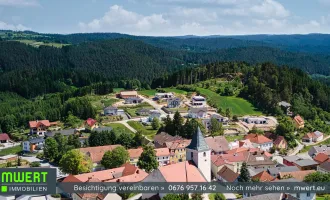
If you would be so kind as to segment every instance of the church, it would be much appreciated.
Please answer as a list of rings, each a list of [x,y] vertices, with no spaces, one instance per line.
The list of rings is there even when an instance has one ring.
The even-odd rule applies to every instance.
[[[190,144],[186,148],[186,161],[161,167],[160,167],[149,174],[142,182],[211,182],[211,150],[207,144],[203,135],[199,127],[198,128],[192,139]],[[143,194],[142,199],[150,198],[157,195],[161,198],[167,194]]]

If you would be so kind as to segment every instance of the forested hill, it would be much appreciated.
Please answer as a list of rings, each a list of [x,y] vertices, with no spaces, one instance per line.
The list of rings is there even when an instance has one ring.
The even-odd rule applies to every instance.
[[[155,47],[136,40],[124,39],[112,40],[89,42],[57,48],[42,46],[37,48],[16,42],[4,41],[0,42],[0,90],[15,92],[25,97],[33,97],[42,94],[60,91],[63,83],[79,87],[102,81],[116,81],[124,79],[137,79],[143,83],[149,84],[153,79],[182,68],[219,61],[244,61],[252,64],[270,61],[280,65],[286,65],[303,69],[311,74],[319,74],[330,75],[330,58],[320,56],[319,58],[305,54],[299,53],[291,53],[267,47],[248,47],[224,49],[208,53],[200,53],[185,51],[176,51]]]

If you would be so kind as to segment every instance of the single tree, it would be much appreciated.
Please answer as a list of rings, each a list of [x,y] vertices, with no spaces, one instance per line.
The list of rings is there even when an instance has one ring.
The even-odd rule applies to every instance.
[[[133,138],[133,141],[134,145],[132,146],[137,147],[138,147],[142,146],[144,139],[144,135],[143,137],[142,131],[138,131],[137,134],[136,132]]]
[[[143,147],[143,151],[141,155],[142,156],[140,156],[137,164],[139,168],[143,169],[148,173],[149,173],[155,169],[157,169],[159,164],[157,160],[156,154],[154,148],[151,146],[145,146]]]
[[[181,130],[182,132],[183,122],[184,120],[180,113],[177,111],[176,111],[173,118],[173,129],[174,133],[172,134],[176,135],[180,135]]]
[[[238,177],[238,181],[241,182],[251,182],[251,177],[247,167],[246,161],[245,163],[244,161],[240,170],[240,176]]]
[[[231,111],[228,107],[225,112],[226,112],[226,117],[230,118],[231,116]]]
[[[226,200],[226,197],[221,193],[216,193],[214,196],[214,200]]]
[[[172,120],[168,114],[164,121],[164,131],[169,134],[172,135],[174,135],[173,121]]]
[[[131,147],[133,143],[133,139],[132,134],[126,132],[122,132],[118,138],[117,140],[117,144],[121,144],[123,146],[127,148],[130,148]]]
[[[58,145],[57,141],[53,138],[52,137],[48,137],[45,141],[44,148],[43,150],[45,158],[46,158],[50,161],[52,161],[56,159],[59,154],[58,149]]]
[[[68,145],[73,146],[75,148],[79,148],[81,147],[81,143],[79,139],[78,135],[69,135],[68,138]]]
[[[215,137],[213,136],[223,135],[224,130],[223,129],[222,124],[215,118],[211,118],[211,129],[210,127],[211,136],[212,136]]]
[[[156,117],[154,117],[152,121],[152,125],[151,123],[153,130],[158,130],[160,126],[160,123],[158,118]]]
[[[109,169],[119,167],[121,166],[129,160],[129,154],[127,150],[124,147],[120,146],[118,148],[117,146],[114,150],[105,152],[101,161],[101,164],[107,169]]]
[[[60,170],[65,173],[69,174],[78,175],[76,174],[91,172],[92,168],[93,165],[91,160],[90,157],[84,154],[78,150],[71,150],[69,151],[63,155],[59,163]]]

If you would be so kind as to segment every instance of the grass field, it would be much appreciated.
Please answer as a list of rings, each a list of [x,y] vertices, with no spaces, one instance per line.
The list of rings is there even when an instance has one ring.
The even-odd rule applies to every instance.
[[[111,128],[115,129],[120,129],[126,132],[132,133],[134,133],[122,124],[118,123],[110,123],[105,126],[113,127]]]
[[[3,156],[11,154],[16,154],[22,151],[22,147],[19,145],[20,146],[16,146],[0,150],[0,156]]]
[[[153,130],[151,126],[145,126],[140,123],[141,122],[133,121],[128,121],[127,123],[136,130],[138,131],[142,131],[143,135],[144,135],[150,139],[154,139],[153,138],[155,134],[156,136],[157,130]]]
[[[123,88],[115,88],[113,89],[114,93],[118,93],[123,90],[126,90]]]
[[[243,140],[244,139],[244,135],[235,135],[231,136],[227,135],[224,137],[226,138],[228,142],[232,142],[236,140],[239,141],[239,140]]]
[[[261,115],[262,113],[255,108],[251,103],[246,100],[242,98],[231,96],[221,96],[214,92],[210,90],[202,88],[198,88],[198,90],[201,94],[207,98],[208,102],[213,102],[217,108],[221,108],[223,112],[228,108],[232,111],[232,115],[244,116],[242,115]]]
[[[68,44],[52,43],[48,43],[40,42],[33,40],[14,40],[25,44],[26,44],[36,47],[43,46],[41,45],[46,46],[52,46],[58,48],[62,48],[64,46],[70,45]]]
[[[174,88],[161,88],[167,92],[172,92],[176,94],[182,95],[186,95],[188,93],[185,91]],[[156,89],[152,89],[150,90],[146,90],[138,91],[139,94],[146,96],[151,97],[155,95],[155,93],[157,93]]]

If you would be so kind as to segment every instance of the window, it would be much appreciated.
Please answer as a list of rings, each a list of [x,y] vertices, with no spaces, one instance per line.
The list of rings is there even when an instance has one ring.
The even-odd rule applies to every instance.
[[[205,153],[204,151],[203,156],[206,157],[206,152]]]
[[[193,152],[191,152],[191,158],[193,158]]]

